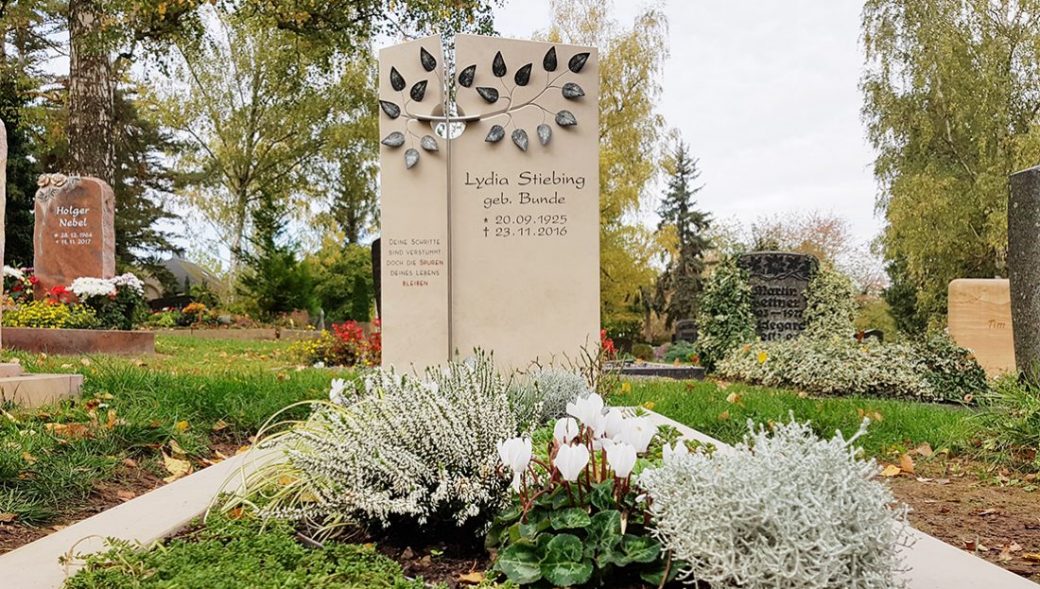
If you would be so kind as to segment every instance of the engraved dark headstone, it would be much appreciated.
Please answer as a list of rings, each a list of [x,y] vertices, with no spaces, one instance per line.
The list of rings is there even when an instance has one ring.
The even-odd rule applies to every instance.
[[[805,328],[803,313],[806,308],[806,290],[818,267],[818,261],[812,256],[802,254],[781,252],[755,252],[739,256],[738,265],[748,272],[752,295],[752,306],[756,319],[756,330],[760,338],[766,341],[788,340],[798,336]]]
[[[676,321],[674,334],[672,338],[673,342],[684,341],[690,343],[696,342],[698,338],[698,329],[696,321],[687,319],[687,320]]]
[[[1010,196],[1008,210],[1008,263],[1010,284],[1012,323],[1016,365],[1019,370],[1031,376],[1040,376],[1040,293],[1040,243],[1038,229],[1040,225],[1040,165],[1014,174],[1010,176]]]
[[[373,277],[373,284],[378,317],[382,320],[381,276],[381,238],[376,238],[371,245],[371,258]]]

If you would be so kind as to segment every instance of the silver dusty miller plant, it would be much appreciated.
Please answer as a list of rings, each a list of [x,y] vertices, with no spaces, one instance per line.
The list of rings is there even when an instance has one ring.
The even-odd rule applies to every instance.
[[[895,501],[887,487],[873,479],[879,470],[875,462],[860,460],[853,443],[865,430],[865,424],[854,437],[846,440],[839,433],[831,440],[819,440],[807,425],[792,421],[770,433],[763,429],[753,430],[732,452],[694,453],[669,457],[663,466],[642,472],[639,482],[649,496],[655,534],[672,553],[673,558],[686,563],[680,577],[687,583],[707,582],[712,588],[737,587],[744,589],[873,589],[903,587],[893,576],[902,566],[896,550],[905,540],[905,510],[893,511],[888,507]]]
[[[572,371],[554,368],[541,368],[530,373],[510,389],[510,400],[520,425],[536,428],[565,415],[567,403],[577,398],[583,398],[592,392],[584,377]]]
[[[330,531],[345,523],[388,527],[396,523],[482,525],[505,503],[508,480],[499,469],[496,442],[518,435],[517,424],[507,398],[507,385],[497,373],[490,357],[480,354],[465,362],[454,362],[442,369],[429,369],[422,379],[385,370],[373,370],[351,396],[344,393],[345,384],[333,385],[332,402],[320,404],[307,421],[270,437],[261,446],[281,449],[286,460],[266,466],[247,482],[246,500],[258,506],[262,515],[304,521]]]

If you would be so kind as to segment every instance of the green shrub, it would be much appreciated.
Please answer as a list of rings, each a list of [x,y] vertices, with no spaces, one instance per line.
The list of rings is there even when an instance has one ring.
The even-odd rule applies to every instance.
[[[942,333],[934,332],[929,334],[922,340],[911,343],[925,368],[924,376],[935,391],[950,391],[942,397],[954,400],[950,395],[959,394],[964,401],[970,402],[974,396],[985,393],[989,390],[986,374],[970,352],[956,345],[950,337]]]
[[[1005,376],[995,382],[992,391],[979,396],[981,410],[978,417],[982,427],[982,449],[987,457],[997,456],[998,461],[1011,464],[1016,467],[1040,471],[1040,389],[1023,383],[1013,376]]]
[[[670,346],[664,357],[664,361],[670,363],[677,361],[694,363],[694,360],[698,359],[698,345],[696,344],[683,341],[679,341]]]
[[[4,311],[2,317],[2,325],[8,327],[59,328],[76,329],[90,329],[98,327],[99,323],[94,311],[84,305],[59,303],[47,300],[25,302],[13,309]]]
[[[650,361],[655,358],[655,352],[652,345],[645,343],[638,343],[633,345],[632,350],[632,355],[639,360]]]
[[[755,328],[755,320],[752,310],[752,293],[746,272],[737,266],[735,256],[720,263],[706,283],[698,304],[698,312],[697,321],[699,333],[696,348],[703,365],[711,369],[732,350],[757,339]]]
[[[806,307],[803,316],[807,327],[801,337],[819,337],[842,336],[851,337],[854,332],[854,321],[856,313],[855,290],[851,280],[840,272],[828,267],[820,269],[810,281],[806,293]]]
[[[296,538],[292,526],[281,522],[260,522],[251,518],[232,519],[226,516],[216,515],[209,518],[204,527],[191,534],[169,541],[165,545],[143,551],[127,542],[115,541],[109,551],[89,556],[85,567],[66,582],[65,589],[138,589],[152,587],[188,587],[212,589],[248,588],[253,589],[279,589],[287,587],[319,587],[331,589],[424,589],[422,579],[407,580],[398,564],[377,553],[373,546],[329,542],[318,548],[305,547]]]

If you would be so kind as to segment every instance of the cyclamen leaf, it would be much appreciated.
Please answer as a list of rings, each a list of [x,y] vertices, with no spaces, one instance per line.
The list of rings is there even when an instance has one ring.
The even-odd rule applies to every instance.
[[[437,60],[435,59],[433,55],[424,48],[420,48],[420,60],[423,67],[425,71],[430,72],[434,70],[437,64]]]
[[[507,72],[507,67],[501,52],[499,50],[496,54],[493,60],[492,67],[492,73],[497,77],[504,77]]]
[[[425,135],[420,139],[420,144],[423,149],[427,151],[434,152],[439,151],[439,147],[437,141],[433,136],[429,135]]]
[[[589,580],[593,571],[592,563],[584,559],[583,548],[582,544],[578,537],[570,534],[559,534],[554,537],[546,544],[540,566],[542,576],[552,584],[562,587],[569,587],[583,584]]]
[[[428,82],[424,80],[413,85],[410,91],[410,96],[413,100],[417,102],[421,102],[424,98]]]
[[[622,548],[628,561],[639,563],[650,563],[655,561],[661,553],[661,544],[656,540],[647,536],[638,536],[630,534],[624,534],[622,541]]]
[[[552,132],[551,127],[543,123],[537,127],[537,133],[540,142],[543,146],[548,145],[551,140]]]
[[[379,103],[381,108],[386,115],[392,119],[395,119],[399,117],[401,113],[400,107],[393,103],[388,101],[380,100]]]
[[[551,515],[551,524],[554,530],[558,530],[580,528],[587,528],[591,523],[591,519],[585,509],[577,507],[573,507],[559,510]]]
[[[485,139],[486,142],[492,143],[496,143],[500,141],[504,138],[505,134],[504,128],[500,125],[493,125],[490,130]]]
[[[476,65],[469,65],[460,72],[458,79],[460,85],[467,88],[471,87],[475,79]]]
[[[524,544],[511,544],[499,553],[496,565],[512,582],[520,584],[529,584],[539,580],[542,576],[539,564],[540,559],[536,547]]]
[[[387,146],[392,148],[396,148],[402,146],[405,141],[405,137],[403,133],[398,131],[395,131],[386,136],[381,142],[383,144]]]
[[[525,86],[529,83],[533,64],[529,63],[517,70],[514,79],[515,83],[519,86]]]
[[[489,103],[495,103],[499,98],[499,93],[497,89],[488,87],[479,87],[475,89],[479,95],[486,101]]]
[[[577,121],[574,115],[570,111],[566,110],[562,110],[556,114],[555,120],[558,125],[562,127],[566,127],[573,126],[577,125]]]
[[[562,95],[568,99],[576,99],[585,96],[584,90],[577,84],[573,82],[566,82],[562,88]]]
[[[402,75],[398,71],[395,67],[391,67],[390,74],[390,79],[391,87],[396,91],[400,91],[404,89],[406,85],[406,82]]]
[[[409,148],[405,153],[405,159],[406,167],[410,169],[416,165],[420,158],[419,151],[413,148]]]
[[[569,60],[568,67],[573,73],[579,73],[583,68],[587,62],[590,56],[590,52],[584,52],[575,55]]]
[[[521,129],[515,129],[511,135],[512,140],[517,147],[522,150],[526,152],[529,144],[528,136],[525,130]]]
[[[548,72],[556,71],[558,64],[557,53],[555,47],[551,47],[544,56],[543,61],[543,68]]]

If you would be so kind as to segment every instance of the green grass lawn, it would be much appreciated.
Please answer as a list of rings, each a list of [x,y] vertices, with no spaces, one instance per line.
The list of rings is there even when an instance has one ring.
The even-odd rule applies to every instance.
[[[212,457],[211,444],[243,445],[272,415],[297,401],[326,398],[330,380],[340,374],[330,370],[297,367],[284,342],[253,342],[210,340],[179,336],[158,336],[157,355],[137,358],[103,356],[67,357],[14,353],[31,372],[80,372],[86,377],[82,399],[31,410],[8,406],[0,417],[0,514],[13,514],[22,522],[41,523],[74,507],[89,494],[95,482],[111,478],[126,457],[155,465],[158,474],[165,475],[159,462],[172,440],[192,459]],[[285,416],[298,418],[307,415],[306,407],[298,407]]]
[[[727,443],[739,442],[746,432],[748,419],[758,423],[786,421],[792,413],[798,421],[810,421],[818,435],[831,437],[837,429],[847,436],[854,434],[865,414],[873,420],[867,434],[858,441],[868,456],[888,458],[927,442],[936,451],[948,449],[955,454],[967,450],[978,432],[979,425],[972,410],[957,406],[857,397],[813,398],[790,391],[735,384],[721,386],[712,381],[689,383],[660,380],[629,381],[619,393],[611,396],[610,403],[617,405],[642,405]]]

